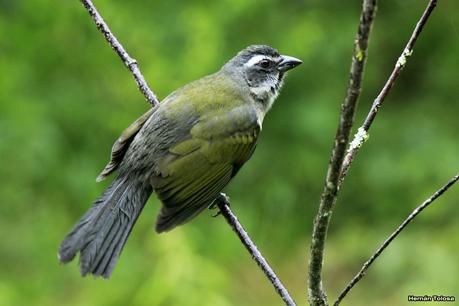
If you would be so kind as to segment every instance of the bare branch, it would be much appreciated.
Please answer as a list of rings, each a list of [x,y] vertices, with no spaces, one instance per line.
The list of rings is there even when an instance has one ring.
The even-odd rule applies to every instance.
[[[237,218],[231,210],[229,206],[229,200],[227,196],[222,193],[216,200],[216,204],[219,208],[221,213],[222,214],[238,236],[243,244],[251,255],[253,259],[271,282],[275,289],[284,301],[286,305],[291,306],[295,306],[296,304],[290,296],[288,292],[279,279],[260,252],[247,233],[239,222]]]
[[[137,84],[139,89],[149,103],[153,106],[160,104],[157,98],[146,82],[138,66],[137,61],[130,56],[112,33],[107,25],[93,4],[91,0],[80,0],[89,13],[96,25],[100,32],[102,33],[109,44],[115,51],[121,59],[131,72]]]
[[[401,72],[404,68],[408,59],[412,54],[413,48],[427,21],[437,4],[437,0],[430,0],[423,14],[417,24],[409,40],[402,53],[398,59],[392,72],[381,91],[374,101],[372,106],[362,126],[358,130],[349,148],[343,163],[340,180],[338,188],[347,174],[350,166],[357,152],[368,137],[368,132],[381,106]]]
[[[221,213],[236,233],[252,257],[263,271],[287,306],[297,306],[272,269],[252,241],[234,214],[229,207],[229,200],[223,192],[216,200],[216,204],[219,208]],[[136,60],[132,59],[110,30],[99,13],[96,8],[90,0],[80,0],[91,16],[100,32],[102,33],[110,45],[129,69],[137,83],[138,87],[141,92],[152,106],[158,106],[159,102],[155,95],[149,87],[138,67]]]
[[[324,245],[329,224],[334,205],[336,201],[339,189],[348,171],[350,165],[355,155],[361,146],[368,137],[368,131],[378,111],[396,80],[406,64],[408,58],[412,53],[414,45],[437,2],[436,0],[430,0],[426,9],[417,24],[404,50],[398,60],[389,78],[380,93],[375,100],[369,113],[363,125],[359,129],[349,147],[347,154],[343,160],[344,152],[343,147],[347,146],[349,133],[352,126],[356,103],[360,89],[361,76],[363,73],[364,61],[360,66],[356,66],[357,70],[351,69],[351,77],[347,96],[343,104],[340,122],[337,134],[335,138],[335,144],[330,162],[318,212],[314,224],[310,255],[309,276],[309,301],[311,305],[327,305],[327,300],[326,295],[323,289],[321,276],[323,260]],[[364,0],[362,15],[360,20],[359,33],[362,28],[362,23],[368,22],[366,38],[368,39],[369,32],[376,7],[376,1]],[[352,89],[357,85],[356,97],[352,104],[351,115],[347,114],[348,109],[345,106],[349,98],[352,102]],[[352,68],[356,63],[356,59],[358,59],[358,49],[356,48],[353,59]],[[361,69],[358,75],[357,84],[354,83],[355,78],[353,74]],[[368,13],[371,18],[365,18],[365,10],[370,9]],[[367,40],[364,44],[366,48]]]
[[[368,137],[368,131],[378,111],[396,80],[406,64],[407,59],[412,53],[414,45],[436,4],[437,0],[430,0],[421,18],[418,22],[402,54],[399,58],[389,78],[380,93],[375,100],[369,113],[363,125],[359,129],[350,145],[347,153],[343,160],[344,151],[343,147],[347,146],[348,138],[353,121],[353,115],[355,111],[356,100],[360,91],[360,83],[363,70],[364,62],[362,63],[360,75],[358,79],[359,83],[355,84],[353,75],[357,70],[351,69],[351,77],[347,96],[343,104],[340,122],[337,134],[335,138],[335,144],[330,162],[318,212],[314,222],[313,234],[311,246],[309,272],[309,301],[311,305],[327,305],[326,295],[323,289],[322,282],[322,272],[324,245],[330,220],[339,189],[349,169],[351,163],[355,155],[361,146]],[[368,22],[366,38],[368,39],[372,18],[364,18],[366,9],[370,9],[369,14],[374,17],[374,12],[376,8],[376,1],[364,0],[360,24]],[[357,85],[358,90],[356,99],[354,102],[351,116],[346,113],[347,109],[344,107],[352,90]],[[353,59],[353,68],[358,57],[358,49],[356,48]],[[359,33],[362,28],[359,24]],[[343,130],[347,133],[343,135]]]
[[[338,298],[334,304],[334,306],[338,306],[342,300],[349,292],[362,278],[366,273],[368,269],[372,264],[381,254],[387,247],[405,228],[412,220],[428,206],[445,192],[453,185],[459,180],[459,172],[443,186],[424,202],[414,210],[412,212],[403,222],[389,237],[368,260],[364,264],[361,269],[340,294]]]
[[[360,20],[354,43],[354,51],[353,53],[348,87],[346,95],[341,107],[341,114],[327,173],[318,213],[315,219],[314,224],[310,253],[308,295],[310,305],[327,305],[326,295],[322,285],[322,271],[324,247],[327,232],[333,207],[336,200],[338,189],[338,183],[345,154],[354,120],[354,116],[361,90],[361,86],[367,55],[367,48],[372,25],[375,16],[377,5],[377,0],[364,0],[363,2]]]

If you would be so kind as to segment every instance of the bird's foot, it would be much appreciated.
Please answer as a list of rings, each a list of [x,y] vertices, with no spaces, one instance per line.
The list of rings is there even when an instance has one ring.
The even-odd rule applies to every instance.
[[[215,209],[219,208],[219,204],[222,204],[230,206],[229,197],[224,193],[220,193],[214,201],[209,205],[208,209],[212,210]],[[219,209],[216,213],[212,215],[212,217],[216,217],[220,215],[221,214],[221,210]]]

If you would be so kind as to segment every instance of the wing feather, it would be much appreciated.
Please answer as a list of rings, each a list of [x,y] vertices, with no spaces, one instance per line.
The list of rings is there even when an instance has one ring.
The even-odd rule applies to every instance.
[[[118,168],[126,153],[129,146],[137,134],[146,122],[156,110],[156,108],[152,108],[149,110],[135,121],[127,128],[123,132],[121,136],[117,139],[112,148],[111,153],[110,159],[108,163],[99,175],[95,181],[99,182],[103,180],[114,171]]]
[[[239,131],[226,137],[209,141],[193,138],[186,140],[187,144],[182,146],[178,145],[171,148],[171,155],[165,158],[166,162],[162,164],[162,172],[168,175],[158,175],[152,179],[152,184],[158,197],[163,202],[163,207],[157,221],[156,228],[158,232],[166,231],[180,224],[185,223],[211,204],[216,197],[228,183],[242,165],[250,156],[255,148],[259,127],[253,126],[246,131]],[[178,150],[186,146],[187,150]],[[182,155],[178,155],[179,151]]]

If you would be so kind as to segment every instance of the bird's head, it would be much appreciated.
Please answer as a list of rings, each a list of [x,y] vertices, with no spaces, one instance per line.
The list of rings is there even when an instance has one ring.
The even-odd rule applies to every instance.
[[[302,63],[300,59],[285,55],[280,55],[277,50],[269,46],[263,45],[251,45],[241,51],[224,66],[223,70],[229,73],[239,79],[243,79],[249,87],[252,94],[258,101],[271,103],[277,95],[282,85],[285,72],[296,67]]]

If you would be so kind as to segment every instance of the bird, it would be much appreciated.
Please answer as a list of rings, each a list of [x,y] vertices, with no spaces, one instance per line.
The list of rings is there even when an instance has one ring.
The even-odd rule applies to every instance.
[[[244,49],[222,66],[219,71],[192,82],[171,93],[158,105],[151,108],[127,128],[123,132],[113,145],[109,162],[97,178],[98,183],[117,170],[116,177],[62,241],[58,251],[58,258],[61,263],[69,263],[79,253],[80,272],[83,277],[89,274],[106,278],[110,276],[131,231],[137,219],[151,194],[155,193],[162,205],[156,220],[155,230],[159,233],[168,231],[189,221],[211,205],[220,193],[254,152],[265,115],[270,109],[278,95],[283,83],[286,72],[300,65],[302,61],[292,56],[282,55],[275,49],[266,45],[251,45]]]

